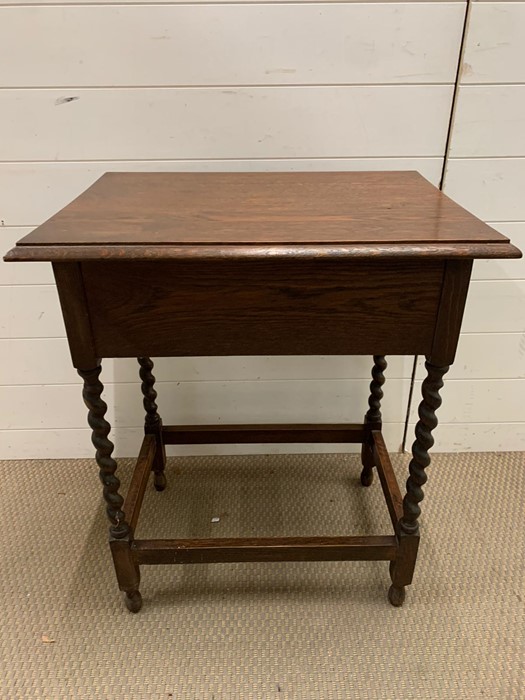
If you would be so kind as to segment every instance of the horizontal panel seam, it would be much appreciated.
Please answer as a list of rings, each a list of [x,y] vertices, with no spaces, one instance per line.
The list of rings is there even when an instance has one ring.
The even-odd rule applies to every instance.
[[[483,155],[475,156],[471,155],[467,156],[459,156],[455,155],[448,158],[448,162],[454,161],[471,160],[469,161],[484,160],[490,161],[493,160],[498,160],[502,161],[513,160],[525,160],[525,155]]]
[[[488,335],[513,336],[521,336],[523,335],[522,331],[503,331],[499,332],[481,331],[474,331],[463,333],[461,335],[483,336]],[[9,342],[14,340],[18,341],[35,340],[66,340],[66,336],[39,336],[32,338],[25,337],[13,338],[0,338],[0,344],[3,342]],[[320,355],[303,356],[306,357],[335,357],[328,355]],[[365,357],[361,355],[345,355],[339,357],[346,357],[350,358],[355,357]],[[265,355],[260,355],[258,356],[244,356],[253,358],[258,357],[265,358],[269,356]],[[125,358],[106,358],[107,360],[116,359],[127,359]],[[274,355],[273,357],[288,357],[286,356]],[[175,360],[180,358],[173,357]],[[211,358],[215,356],[207,356]],[[243,356],[235,356],[239,358]],[[397,357],[404,357],[402,356],[394,356]]]
[[[88,432],[89,428],[85,429],[83,426],[71,427],[66,428],[61,426],[41,428],[22,427],[4,428],[0,428],[0,434],[4,433],[8,434],[12,432],[28,432],[75,431],[80,430]],[[501,425],[525,425],[525,421],[486,421],[452,422],[440,422],[438,426],[442,427],[446,425],[451,426],[461,426],[484,425],[490,426]],[[113,436],[121,430],[144,430],[143,425],[113,425],[112,430]],[[383,429],[387,426],[400,426],[405,425],[401,422],[397,421],[383,421]],[[194,425],[192,424],[183,424],[179,423],[178,426],[182,428],[186,425]],[[416,423],[410,421],[409,425],[412,429]],[[342,440],[340,444],[351,444]],[[209,423],[210,427],[216,425],[216,423]],[[292,441],[288,443],[283,444],[297,444]],[[265,423],[256,424],[264,427]],[[323,443],[310,443],[318,445]],[[234,445],[240,443],[230,443]],[[231,426],[236,424],[227,424]],[[333,443],[324,443],[328,445]],[[257,444],[265,444],[263,443],[254,443]],[[286,425],[286,423],[281,424]]]
[[[440,421],[436,430],[436,435],[439,429],[439,428],[447,425],[450,426],[457,426],[484,425],[488,426],[507,425],[525,425],[525,421],[480,421],[458,422],[450,422]],[[415,426],[416,422],[410,422],[409,424],[412,428]],[[435,450],[432,451],[435,453]]]
[[[447,377],[446,386],[449,386],[455,383],[456,385],[461,384],[469,385],[469,387],[477,383],[481,384],[486,383],[500,384],[505,382],[520,383],[525,382],[525,375],[511,377],[484,378],[482,377],[457,378]],[[462,398],[461,404],[464,405],[467,399],[463,398],[464,390],[460,390],[459,396]],[[415,384],[419,387],[422,383],[421,375],[415,380]],[[501,412],[501,408],[497,407],[495,413]],[[523,387],[521,387],[520,392],[523,392]],[[509,394],[508,390],[505,390],[506,394]]]
[[[217,385],[226,384],[228,385],[237,384],[289,383],[294,382],[300,383],[307,382],[337,382],[339,385],[342,382],[359,382],[369,386],[370,382],[370,377],[355,378],[347,377],[332,377],[330,378],[311,378],[289,379],[285,378],[279,379],[251,379],[239,380],[233,379],[179,380],[156,380],[155,386],[165,385],[175,386],[191,384],[201,384],[204,382]],[[60,387],[81,386],[81,382],[75,383],[55,383],[16,385],[0,385],[1,388],[13,388],[17,387],[46,389],[48,387]],[[106,392],[108,387],[127,386],[135,387],[139,380],[137,371],[137,382],[132,381],[116,382],[103,382]],[[388,379],[392,382],[405,382],[409,381],[409,376],[396,378],[394,376]],[[101,379],[104,380],[104,374],[102,370]]]
[[[9,288],[30,288],[39,287],[50,288],[54,288],[57,286],[53,283],[25,283],[21,284],[0,284],[0,287]],[[502,279],[497,278],[495,279],[475,279],[471,280],[471,284],[475,284],[498,283],[496,284],[515,282],[525,282],[525,278],[520,278],[512,279],[508,278]]]
[[[250,90],[280,90],[294,88],[309,89],[313,88],[320,89],[343,88],[372,89],[411,88],[426,87],[453,87],[454,82],[435,82],[409,83],[405,82],[393,83],[292,83],[216,84],[142,85],[104,85],[86,86],[82,85],[32,86],[0,86],[0,92],[25,91],[29,92],[38,91],[76,90],[81,91],[125,91],[147,91],[156,90],[160,91],[199,90],[220,90],[227,89]]]
[[[354,6],[383,5],[387,6],[398,5],[428,5],[437,4],[447,6],[456,6],[465,0],[433,0],[396,2],[395,0],[380,2],[373,0],[369,2],[352,2],[352,0],[329,0],[325,2],[317,0],[287,0],[272,2],[235,2],[223,0],[200,2],[175,2],[171,1],[167,2],[154,2],[150,3],[144,2],[115,2],[108,4],[102,1],[98,2],[81,2],[33,3],[29,2],[13,3],[0,3],[0,8],[28,8],[55,7],[59,8],[70,7],[111,7],[120,8],[128,6],[133,7],[148,7],[157,6],[161,7],[172,6],[192,6],[200,7],[230,6],[234,7],[260,5],[266,6],[299,5],[318,5],[322,6],[333,5],[347,5]],[[521,0],[512,0],[518,2]]]
[[[8,283],[0,282],[0,289],[7,288],[13,289],[20,288],[49,287],[55,287],[55,283],[39,283],[37,282],[33,283],[29,282],[19,283]],[[525,282],[525,278],[520,277],[514,278],[510,277],[500,278],[479,278],[473,277],[470,282]],[[39,264],[48,264],[44,262]]]
[[[475,82],[461,83],[460,87],[460,91],[472,89],[491,87],[499,88],[500,87],[520,87],[520,88],[525,86],[525,81],[523,82],[519,81],[519,82],[514,81],[510,82],[491,82]],[[515,0],[513,1],[517,2],[520,0]]]
[[[476,280],[471,280],[471,284],[476,284],[476,285],[480,284],[491,283],[505,283],[510,282],[513,280],[505,279],[474,279]],[[524,282],[525,280],[525,279],[519,278],[518,279],[513,281]]]
[[[506,330],[508,331],[462,331],[461,334],[462,336],[473,335],[514,335],[519,334],[517,335],[522,335],[523,331],[520,330],[516,331],[512,331]]]
[[[286,384],[294,383],[299,384],[318,382],[336,382],[340,384],[344,382],[361,383],[367,386],[370,382],[369,378],[345,376],[339,377],[292,378],[266,379],[211,379],[167,381],[156,381],[155,386],[173,386],[210,384],[227,386],[248,384],[252,385],[273,384],[279,383]],[[525,382],[525,376],[516,376],[514,377],[497,377],[491,378],[481,377],[447,378],[447,385],[462,383],[470,385],[477,382],[507,382],[518,383]],[[19,389],[46,389],[50,387],[73,387],[77,389],[83,385],[77,382],[59,383],[46,382],[45,384],[0,384],[0,389],[14,390]],[[104,382],[105,392],[110,387],[136,386],[140,381],[137,373],[137,382]],[[405,377],[389,377],[389,382],[406,383],[410,381],[410,375]],[[415,384],[421,384],[423,379],[419,377],[415,379]],[[74,371],[72,367],[72,376]]]
[[[28,427],[24,428],[0,428],[0,434],[4,433],[8,434],[17,431],[35,432],[66,431],[79,431],[91,432],[89,427],[80,426],[78,427],[69,427],[65,428],[61,427],[53,428],[32,428]],[[143,433],[144,429],[143,423],[142,425],[118,426],[112,429],[113,432],[123,429],[129,430],[130,429],[140,431]],[[382,423],[383,427],[388,426],[399,426],[404,424],[402,422],[392,421],[394,422],[383,421]],[[178,427],[184,427],[185,424],[178,424]],[[265,423],[256,424],[264,427]],[[208,425],[212,426],[217,425],[214,423]],[[319,445],[323,443],[311,443]],[[231,426],[236,424],[227,424]],[[257,444],[265,444],[263,443],[254,443]],[[278,425],[281,423],[273,423]],[[287,425],[286,423],[282,423],[283,425]],[[349,444],[344,442],[341,444]],[[328,445],[332,443],[324,443]],[[194,424],[186,424],[190,425]]]
[[[350,161],[373,160],[442,160],[443,156],[437,155],[403,155],[399,156],[386,155],[383,156],[291,156],[258,157],[244,158],[240,157],[214,158],[186,158],[182,159],[166,158],[93,159],[80,160],[72,159],[52,160],[48,159],[38,160],[0,160],[0,166],[5,165],[55,165],[59,166],[65,164],[144,163],[211,163],[234,162],[244,163],[257,162],[271,162],[275,161],[284,162],[309,161]],[[22,226],[28,226],[28,224],[23,224]]]
[[[204,383],[217,385],[270,384],[280,383],[284,384],[312,382],[335,382],[339,383],[344,382],[361,383],[367,386],[371,380],[367,377],[353,377],[343,376],[341,377],[290,378],[268,379],[227,379],[177,380],[156,380],[155,386],[164,386],[199,385]],[[461,378],[447,377],[447,386],[453,383],[463,383],[470,384],[474,382],[521,382],[525,381],[525,376],[520,377],[481,377]],[[71,383],[6,384],[0,384],[0,388],[7,389],[21,388],[26,389],[32,388],[45,389],[49,387],[76,387],[81,386],[81,382],[69,382]],[[140,381],[137,372],[137,381],[103,382],[106,391],[111,387],[135,386]],[[410,375],[404,377],[389,377],[389,382],[404,383],[410,381]],[[424,381],[420,376],[415,381],[420,384]],[[105,379],[102,371],[101,378]]]

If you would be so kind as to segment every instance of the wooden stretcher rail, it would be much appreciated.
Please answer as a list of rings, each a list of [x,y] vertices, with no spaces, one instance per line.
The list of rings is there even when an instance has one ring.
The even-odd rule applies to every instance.
[[[360,424],[275,424],[273,425],[232,425],[212,426],[208,425],[182,426],[164,426],[162,432],[164,444],[234,444],[257,443],[361,443],[365,438],[365,428]]]
[[[131,547],[134,560],[138,564],[172,564],[234,562],[283,561],[332,561],[355,560],[395,560],[397,551],[397,541],[395,536],[355,536],[351,537],[302,537],[193,539],[135,540]]]
[[[146,435],[143,440],[140,452],[133,473],[131,481],[125,500],[123,508],[128,523],[133,531],[136,527],[148,479],[152,469],[153,462],[157,448],[155,436],[151,435]]]
[[[373,449],[374,458],[386,502],[394,528],[397,532],[397,524],[403,514],[403,503],[401,493],[381,431],[372,431]]]

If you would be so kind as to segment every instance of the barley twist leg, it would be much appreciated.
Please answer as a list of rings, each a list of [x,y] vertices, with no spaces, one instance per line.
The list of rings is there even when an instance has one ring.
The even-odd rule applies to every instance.
[[[365,426],[373,424],[375,429],[380,429],[382,420],[381,411],[381,402],[383,395],[382,387],[385,382],[384,372],[387,367],[385,356],[374,356],[374,365],[372,371],[372,381],[370,385],[369,408],[365,416],[364,422]],[[365,486],[371,486],[373,479],[373,469],[375,465],[369,432],[365,441],[363,442],[361,452],[361,459],[363,467],[361,474],[361,483]]]
[[[431,462],[429,451],[435,442],[432,433],[438,423],[436,412],[442,402],[440,391],[444,385],[443,378],[449,367],[437,367],[426,361],[427,376],[422,385],[422,400],[418,408],[419,419],[415,429],[416,439],[412,447],[412,457],[409,467],[409,475],[406,486],[407,491],[403,501],[403,515],[398,524],[398,533],[400,544],[399,558],[390,565],[392,584],[389,591],[389,601],[396,606],[402,605],[405,595],[405,585],[409,585],[412,581],[419,541],[419,517],[421,513],[420,504],[424,497],[423,487],[427,480],[426,470]]]
[[[142,381],[141,388],[143,396],[143,403],[145,411],[145,424],[144,429],[146,434],[153,434],[157,442],[157,449],[153,463],[154,479],[154,485],[157,491],[163,491],[166,486],[165,468],[166,460],[165,446],[162,437],[162,419],[158,413],[158,409],[156,401],[157,397],[157,393],[154,387],[156,379],[152,373],[154,365],[151,359],[147,357],[139,357],[138,360],[140,367],[139,374]]]

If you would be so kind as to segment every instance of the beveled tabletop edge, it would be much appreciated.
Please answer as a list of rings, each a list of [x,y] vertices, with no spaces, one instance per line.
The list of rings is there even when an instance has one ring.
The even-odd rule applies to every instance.
[[[339,245],[276,244],[272,245],[225,245],[221,246],[205,244],[197,245],[118,245],[42,246],[16,245],[3,258],[5,262],[37,261],[59,262],[124,260],[229,259],[299,258],[304,259],[327,258],[341,259],[362,258],[399,258],[426,257],[447,259],[451,258],[498,259],[521,258],[523,253],[509,242],[496,243],[419,244],[371,244]]]

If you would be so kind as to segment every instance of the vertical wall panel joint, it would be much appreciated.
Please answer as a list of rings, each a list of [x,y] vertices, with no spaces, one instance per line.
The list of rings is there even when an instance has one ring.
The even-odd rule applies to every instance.
[[[443,191],[445,183],[446,172],[453,130],[456,109],[462,72],[471,11],[471,5],[473,0],[466,0],[465,7],[465,11],[457,64],[453,95],[452,99],[443,159],[442,170],[439,185],[439,189]],[[405,453],[410,417],[412,408],[413,390],[416,376],[418,356],[415,356],[412,370],[411,381],[403,438],[401,447],[401,451]]]

